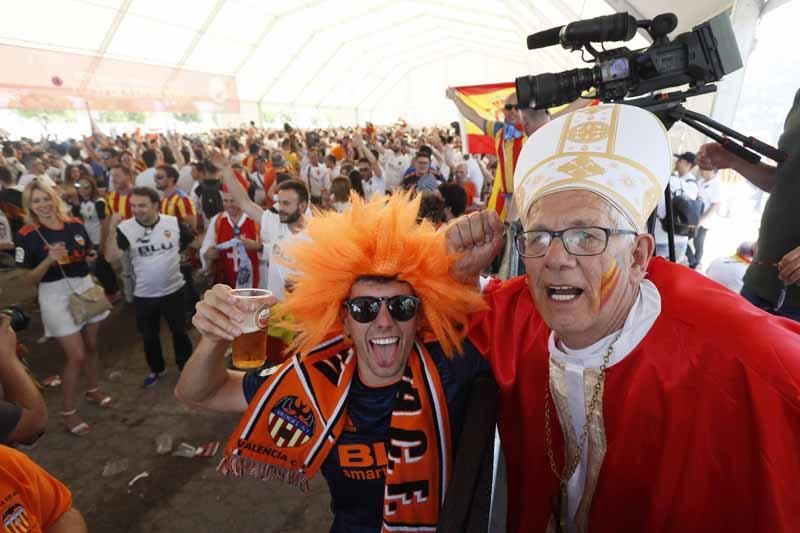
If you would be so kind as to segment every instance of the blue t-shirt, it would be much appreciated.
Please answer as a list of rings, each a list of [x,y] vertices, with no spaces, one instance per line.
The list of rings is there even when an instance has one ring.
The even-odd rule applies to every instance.
[[[373,533],[381,530],[386,458],[386,440],[399,383],[377,388],[371,388],[363,384],[355,371],[348,398],[347,415],[343,432],[321,467],[321,471],[329,487],[334,518],[330,533]],[[451,429],[451,443],[455,451],[463,422],[470,384],[478,374],[490,374],[490,367],[470,342],[464,341],[464,355],[447,359],[438,343],[430,343],[426,346],[437,368],[447,400]],[[243,382],[245,398],[250,402],[267,376],[262,376],[260,369],[246,373]]]

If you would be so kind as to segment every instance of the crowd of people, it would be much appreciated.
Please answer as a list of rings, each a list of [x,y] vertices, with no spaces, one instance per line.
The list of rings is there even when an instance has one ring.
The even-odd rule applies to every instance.
[[[2,190],[0,225],[7,258],[28,271],[26,280],[37,289],[45,336],[56,339],[65,354],[63,417],[68,429],[79,436],[91,429],[77,412],[77,390],[80,372],[85,371],[86,400],[106,406],[112,400],[97,387],[97,328],[108,312],[101,313],[82,323],[75,323],[69,311],[69,296],[89,290],[97,279],[112,305],[124,300],[134,304],[149,371],[142,381],[145,388],[157,384],[165,369],[159,333],[162,316],[170,329],[177,367],[181,369],[193,351],[186,324],[198,299],[197,284],[223,283],[233,287],[258,287],[269,289],[282,301],[287,283],[287,269],[280,263],[284,242],[301,233],[313,210],[342,212],[349,206],[352,192],[365,199],[404,190],[415,190],[425,197],[419,216],[439,224],[482,207],[493,179],[494,159],[463,155],[455,132],[437,128],[418,130],[401,126],[299,131],[287,126],[281,131],[259,130],[255,127],[214,131],[189,138],[171,134],[104,136],[98,132],[84,139],[61,142],[23,140],[4,143],[0,167]]]
[[[773,314],[799,320],[800,242],[776,237],[776,200],[768,202],[759,243],[739,247],[742,298],[692,271],[702,264],[705,235],[718,224],[721,196],[718,169],[733,168],[764,189],[788,188],[787,168],[797,166],[800,92],[781,143],[790,158],[779,167],[745,165],[713,143],[673,158],[665,131],[650,112],[622,105],[573,106],[558,116],[517,107],[513,94],[505,104],[505,122],[483,120],[457,107],[495,140],[496,154],[473,156],[464,151],[456,131],[444,128],[375,127],[299,130],[226,129],[189,137],[173,134],[94,135],[77,141],[4,141],[0,170],[0,243],[37,291],[45,335],[55,338],[64,353],[62,422],[73,435],[86,435],[92,428],[78,413],[78,391],[83,373],[84,401],[106,407],[114,400],[99,387],[98,331],[111,306],[132,302],[149,372],[141,386],[156,387],[167,368],[159,336],[162,316],[170,329],[179,376],[176,397],[193,407],[244,414],[219,466],[223,473],[279,479],[303,487],[319,470],[331,489],[334,531],[433,531],[456,518],[443,513],[451,483],[475,484],[460,477],[469,417],[469,394],[478,379],[493,379],[499,387],[496,419],[508,468],[495,483],[508,486],[506,530],[602,531],[683,530],[791,531],[800,503],[788,480],[800,475],[795,452],[800,443],[800,326]],[[226,364],[228,342],[240,334],[244,313],[229,293],[236,288],[268,288],[282,336],[269,346],[283,356],[254,371],[239,372]],[[26,411],[9,407],[5,435],[11,440]],[[589,121],[607,133],[589,140],[573,131]],[[663,192],[668,183],[673,193],[674,228],[670,230]],[[6,403],[42,410],[37,399],[14,400],[3,381]],[[654,257],[669,255],[667,233],[673,230],[678,266]],[[620,498],[633,504],[629,513],[612,512]],[[76,517],[63,493],[59,515]],[[646,231],[651,212],[657,213],[654,237]],[[187,332],[193,325],[201,335],[195,347]],[[367,449],[369,465],[352,458]],[[697,505],[712,492],[716,503]],[[738,470],[727,463],[746,458]]]

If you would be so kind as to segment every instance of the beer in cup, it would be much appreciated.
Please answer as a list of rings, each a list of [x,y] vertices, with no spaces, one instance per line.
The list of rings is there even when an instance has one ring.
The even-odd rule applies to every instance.
[[[63,247],[66,251],[66,243],[63,241],[56,241],[58,242],[53,242],[49,244],[53,248]],[[58,260],[58,264],[62,265],[66,265],[70,263],[70,259],[69,255],[66,256]]]
[[[237,306],[240,310],[251,309],[250,303],[261,304],[256,306],[254,311],[246,311],[247,315],[240,326],[244,333],[233,340],[232,351],[232,360],[233,366],[239,369],[250,369],[257,368],[263,365],[267,356],[267,329],[269,321],[270,309],[266,299],[272,295],[271,291],[260,289],[235,289],[230,292],[238,300],[242,300],[243,306],[237,300]]]

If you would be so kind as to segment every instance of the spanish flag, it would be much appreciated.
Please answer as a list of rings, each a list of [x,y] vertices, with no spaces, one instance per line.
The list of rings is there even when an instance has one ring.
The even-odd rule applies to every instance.
[[[510,82],[483,85],[454,87],[456,97],[486,120],[486,131],[461,116],[462,140],[467,152],[473,154],[495,154],[499,160],[491,194],[487,204],[488,209],[495,210],[504,222],[507,217],[511,198],[513,194],[513,177],[518,157],[528,137],[520,124],[503,124],[505,99],[515,91],[515,84]],[[547,109],[551,116],[567,109],[567,104]]]
[[[514,82],[455,87],[456,96],[467,105],[477,112],[481,116],[490,121],[503,121],[503,108],[507,97],[515,91],[515,86]],[[471,154],[495,154],[494,139],[481,130],[480,127],[462,117],[461,122],[461,129],[466,151]]]
[[[474,154],[495,154],[498,158],[498,166],[487,207],[496,211],[505,222],[509,210],[507,203],[513,193],[513,174],[517,159],[526,139],[521,125],[507,125],[503,123],[505,99],[516,90],[514,83],[499,83],[486,85],[454,87],[456,97],[486,119],[486,131],[461,116],[462,138],[468,152]]]

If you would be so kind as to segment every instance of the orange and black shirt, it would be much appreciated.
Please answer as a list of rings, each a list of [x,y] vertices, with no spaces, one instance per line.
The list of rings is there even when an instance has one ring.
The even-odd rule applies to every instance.
[[[32,269],[39,265],[49,255],[49,244],[64,242],[69,255],[58,265],[54,265],[48,269],[41,281],[46,282],[57,281],[64,278],[62,271],[70,278],[77,278],[84,277],[90,273],[86,257],[87,253],[92,250],[93,244],[85,228],[79,219],[69,218],[63,222],[61,229],[53,229],[37,224],[29,224],[22,227],[15,237],[15,261],[18,266],[28,269]]]

